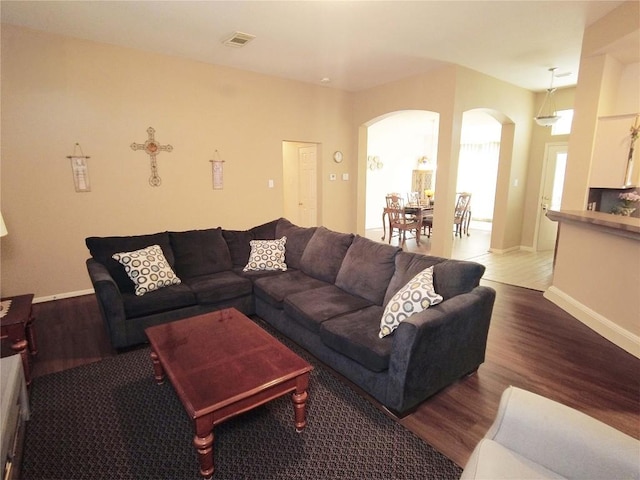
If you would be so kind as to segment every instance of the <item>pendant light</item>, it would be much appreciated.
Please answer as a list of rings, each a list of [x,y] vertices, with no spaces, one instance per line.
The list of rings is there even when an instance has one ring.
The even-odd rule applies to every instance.
[[[554,73],[557,67],[554,67],[549,69],[551,73],[551,79],[550,86],[547,90],[546,95],[538,113],[534,118],[537,124],[541,126],[551,126],[557,122],[560,118],[557,114],[554,97],[555,88],[553,86]]]

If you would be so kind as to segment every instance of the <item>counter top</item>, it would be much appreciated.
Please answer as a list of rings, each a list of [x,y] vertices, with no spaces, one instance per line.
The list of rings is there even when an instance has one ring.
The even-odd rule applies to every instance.
[[[590,211],[549,210],[546,214],[551,221],[563,222],[580,223],[586,226],[596,228],[608,233],[635,239],[640,241],[640,218],[620,216],[602,212]]]

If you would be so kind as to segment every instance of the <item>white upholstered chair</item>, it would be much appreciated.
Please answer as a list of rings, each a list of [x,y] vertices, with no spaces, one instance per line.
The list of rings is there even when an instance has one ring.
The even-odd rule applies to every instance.
[[[640,441],[574,409],[541,396],[516,387],[509,387],[503,393],[496,418],[487,433],[474,450],[464,469],[461,479],[592,479],[640,479]]]

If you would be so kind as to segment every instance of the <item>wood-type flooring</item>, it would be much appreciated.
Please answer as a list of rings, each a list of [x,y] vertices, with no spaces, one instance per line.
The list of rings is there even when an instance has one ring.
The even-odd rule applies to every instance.
[[[413,412],[398,421],[458,464],[464,466],[473,448],[493,421],[501,394],[507,386],[513,385],[530,390],[564,403],[598,419],[636,438],[640,437],[640,360],[611,343],[544,298],[540,291],[484,280],[481,284],[496,288],[497,296],[489,336],[485,362],[474,375],[462,379],[425,401]],[[76,297],[35,304],[34,310],[39,352],[33,363],[33,373],[36,377],[102,359],[117,354],[110,348],[94,295]]]

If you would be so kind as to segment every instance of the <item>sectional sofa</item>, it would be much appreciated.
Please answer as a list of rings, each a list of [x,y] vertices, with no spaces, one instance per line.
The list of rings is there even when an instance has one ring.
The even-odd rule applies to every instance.
[[[332,231],[324,227],[299,227],[282,218],[242,231],[219,228],[123,237],[90,237],[85,240],[91,256],[86,263],[108,334],[114,348],[122,349],[146,342],[145,329],[150,326],[232,306],[248,315],[256,315],[346,377],[397,415],[403,415],[425,399],[462,377],[475,371],[484,360],[487,338],[495,296],[494,289],[478,285],[485,269],[481,264],[412,253],[356,235]],[[154,289],[134,284],[127,254],[158,245],[171,274],[162,280],[168,285]],[[410,300],[424,290],[418,280],[430,282],[430,292],[411,304]],[[393,317],[392,328],[381,328],[383,315]],[[419,312],[409,316],[401,312],[407,305]]]

